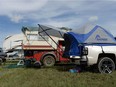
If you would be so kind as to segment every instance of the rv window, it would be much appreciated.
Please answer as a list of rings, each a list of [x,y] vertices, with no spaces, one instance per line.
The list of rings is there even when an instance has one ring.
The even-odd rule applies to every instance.
[[[35,41],[42,41],[47,40],[47,42],[49,38],[47,37],[49,36],[43,36],[41,37],[40,35],[36,34],[28,34],[27,36],[28,40]]]
[[[28,40],[33,40],[34,41],[38,40],[38,38],[37,34],[28,34],[27,36]]]

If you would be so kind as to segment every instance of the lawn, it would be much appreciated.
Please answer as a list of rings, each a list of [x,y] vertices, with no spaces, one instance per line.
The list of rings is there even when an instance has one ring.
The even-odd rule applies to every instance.
[[[107,74],[93,73],[88,71],[84,72],[76,73],[72,73],[68,72],[68,68],[65,66],[56,66],[49,68],[44,68],[44,67],[40,69],[28,68],[5,68],[2,66],[1,65],[0,72],[0,87],[116,87],[116,72],[114,72],[111,74]]]

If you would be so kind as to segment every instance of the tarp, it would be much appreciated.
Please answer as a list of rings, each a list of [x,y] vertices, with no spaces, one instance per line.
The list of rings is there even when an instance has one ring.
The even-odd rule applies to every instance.
[[[97,26],[90,26],[92,27],[88,26],[84,27],[75,31],[76,32],[69,32],[64,35],[64,39],[66,44],[64,54],[64,56],[68,56],[72,55],[81,56],[82,52],[82,49],[83,45],[88,44],[98,44],[96,45],[110,44],[110,45],[112,44],[116,44],[116,42],[112,34],[110,33],[106,30],[100,26],[96,25]]]
[[[24,34],[26,30],[29,31],[38,31],[38,34],[41,34],[43,36],[47,34],[51,36],[60,37],[58,38],[63,38],[63,36],[65,32],[61,31],[61,29],[53,26],[45,25],[38,24],[39,27],[22,27],[22,31]]]

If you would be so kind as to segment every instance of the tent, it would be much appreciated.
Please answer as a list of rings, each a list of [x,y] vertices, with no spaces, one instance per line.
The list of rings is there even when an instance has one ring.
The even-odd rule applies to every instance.
[[[81,56],[82,54],[82,50],[84,45],[91,45],[91,44],[103,46],[101,45],[107,45],[116,44],[116,42],[112,34],[110,33],[106,30],[100,26],[96,25],[97,26],[85,26],[80,29],[77,30],[73,32],[69,32],[64,35],[64,39],[66,44],[65,45],[65,50],[63,55],[64,57],[73,56]]]
[[[63,36],[65,32],[64,32],[59,28],[52,26],[48,25],[44,25],[38,24],[39,27],[22,27],[22,31],[24,34],[26,30],[29,31],[38,31],[38,35],[39,34],[43,36],[47,36],[45,35],[49,36],[48,35],[57,37],[62,38],[63,38]]]

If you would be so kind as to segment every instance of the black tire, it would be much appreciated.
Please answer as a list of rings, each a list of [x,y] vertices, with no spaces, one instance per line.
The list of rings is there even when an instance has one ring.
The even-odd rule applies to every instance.
[[[115,69],[115,63],[114,62],[111,58],[105,57],[102,58],[101,57],[98,63],[98,71],[101,73],[112,73]]]
[[[49,55],[48,55],[46,56],[45,56],[43,60],[43,64],[45,67],[49,67],[54,66],[55,62],[55,58],[53,56]]]
[[[25,66],[28,67],[32,67],[31,60],[27,59],[26,61],[25,59]]]
[[[41,63],[37,61],[34,63],[34,67],[37,68],[41,68]]]

